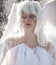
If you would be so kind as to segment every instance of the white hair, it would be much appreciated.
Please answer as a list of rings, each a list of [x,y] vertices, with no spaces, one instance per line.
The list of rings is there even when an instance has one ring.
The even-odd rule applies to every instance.
[[[23,2],[15,3],[13,4],[10,14],[8,18],[8,23],[3,34],[2,38],[3,40],[9,38],[7,37],[12,37],[16,34],[18,37],[20,34],[18,35],[17,31],[18,32],[19,30],[19,33],[24,34],[23,33],[23,28],[21,24],[20,17],[23,13],[30,13],[34,14],[37,18],[37,20],[36,27],[34,32],[37,36],[38,38],[37,39],[40,43],[44,43],[43,42],[45,43],[45,37],[43,34],[43,22],[41,20],[41,11],[42,13],[40,3],[36,1],[21,1]]]

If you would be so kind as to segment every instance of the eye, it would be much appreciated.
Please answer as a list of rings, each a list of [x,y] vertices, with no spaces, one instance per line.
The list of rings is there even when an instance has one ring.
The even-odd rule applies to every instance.
[[[23,16],[23,18],[26,18],[26,16]]]
[[[33,16],[30,16],[30,18],[33,18]]]
[[[24,19],[28,16],[25,15],[20,16]]]
[[[33,15],[30,15],[30,18],[35,18],[37,16]]]

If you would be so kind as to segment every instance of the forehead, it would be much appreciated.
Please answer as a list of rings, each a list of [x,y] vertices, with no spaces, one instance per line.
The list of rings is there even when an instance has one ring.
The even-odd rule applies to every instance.
[[[32,16],[36,16],[32,13],[23,13],[22,16],[27,15]]]

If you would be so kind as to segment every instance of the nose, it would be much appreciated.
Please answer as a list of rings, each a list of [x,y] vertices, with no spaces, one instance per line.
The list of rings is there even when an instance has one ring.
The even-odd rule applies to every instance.
[[[28,22],[30,22],[30,17],[27,17],[26,20]]]

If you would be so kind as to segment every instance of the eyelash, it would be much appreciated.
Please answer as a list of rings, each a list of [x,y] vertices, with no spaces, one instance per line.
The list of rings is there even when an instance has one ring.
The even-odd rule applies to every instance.
[[[35,16],[30,16],[30,18],[35,18]],[[21,17],[23,18],[27,18],[27,16],[23,16],[25,17]]]
[[[30,16],[30,18],[36,18],[34,16]]]
[[[30,16],[29,17],[30,18],[35,18],[37,16],[32,15]],[[23,19],[27,18],[27,16],[25,15],[22,16]]]

